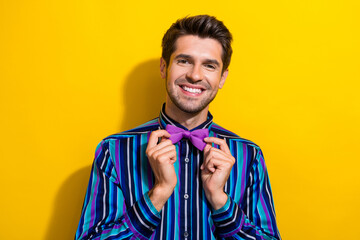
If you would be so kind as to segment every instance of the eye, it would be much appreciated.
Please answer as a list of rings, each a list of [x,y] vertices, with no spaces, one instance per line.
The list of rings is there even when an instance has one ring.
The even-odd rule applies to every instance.
[[[210,70],[215,70],[216,68],[216,66],[212,64],[205,64],[205,67]]]
[[[177,63],[180,64],[184,65],[189,64],[189,61],[185,59],[179,59],[178,58]]]

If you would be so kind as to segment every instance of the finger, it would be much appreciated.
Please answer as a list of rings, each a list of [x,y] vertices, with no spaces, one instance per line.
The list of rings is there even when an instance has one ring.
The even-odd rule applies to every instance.
[[[169,138],[170,136],[170,134],[165,130],[155,130],[157,131],[153,131],[150,135],[148,143],[148,148],[151,148],[157,145],[158,141],[158,138],[164,137]]]
[[[210,171],[208,165],[210,161],[206,161],[208,162],[203,162],[201,166],[200,167],[201,170],[204,171],[206,172],[204,173],[212,172],[214,171]]]
[[[171,164],[175,162],[176,160],[176,151],[173,151],[171,148],[171,150],[164,152],[160,155],[158,156],[159,160],[161,160],[165,162],[168,162],[168,160]]]
[[[212,158],[204,165],[204,169],[206,169],[211,172],[215,172],[216,169],[223,170],[223,169],[227,169],[230,165],[230,163],[224,161],[219,159],[216,159]]]
[[[159,148],[160,147],[159,145],[154,148],[158,148],[159,149],[156,149],[153,153],[153,155],[157,155],[158,156],[163,154],[164,153],[170,152],[173,151],[175,155],[176,153],[176,149],[174,145],[170,144],[171,145],[162,146],[164,147]]]
[[[226,164],[233,165],[235,161],[235,160],[232,156],[224,152],[219,149],[215,148],[211,148],[211,149],[206,157],[204,157],[204,161],[203,163],[204,165],[208,164],[208,162],[212,160],[216,160],[217,162],[218,163],[224,165],[228,165]]]
[[[204,149],[204,158],[206,158],[206,157],[209,153],[212,147],[211,144],[207,143]]]
[[[156,152],[168,146],[173,146],[172,142],[170,142],[172,141],[167,139],[163,141],[151,148],[150,149],[149,145],[146,153],[149,157],[150,156],[152,155]]]
[[[211,159],[204,164],[203,169],[204,170],[208,172],[214,173],[217,169],[221,170],[226,168],[223,167],[224,163],[223,161],[217,159],[213,159],[213,158]]]
[[[203,164],[201,164],[200,168],[202,171],[203,167],[203,166],[206,161],[206,158],[207,160],[209,154],[212,147],[210,143],[207,143],[205,147],[203,152],[204,154],[204,160]]]
[[[205,147],[204,152],[204,161],[203,163],[200,167],[200,169],[203,169],[206,164],[213,159],[219,160],[225,163],[233,164],[234,160],[234,159],[230,153],[227,153],[218,148],[210,147],[212,146],[208,143]]]
[[[225,157],[229,155],[228,154],[217,148],[211,147],[209,147],[209,150],[205,153],[204,157],[205,161],[209,160],[211,158],[227,158]]]
[[[161,137],[160,142],[163,142],[169,139],[170,138],[168,138],[164,136],[165,137]]]
[[[209,161],[208,161],[206,165],[205,164],[204,169],[210,172],[214,173],[217,167],[214,163],[214,162],[215,161],[211,160]]]
[[[209,155],[210,155],[215,158],[222,158],[226,159],[230,157],[228,156],[231,156],[231,153],[230,155],[227,153],[226,153],[220,149],[216,148],[212,147],[214,148],[211,148],[208,154]]]
[[[229,154],[231,154],[231,153],[227,144],[225,140],[223,139],[218,138],[214,137],[208,137],[203,140],[207,143],[213,143],[219,145],[221,150]]]
[[[202,172],[206,174],[211,173],[213,173],[217,170],[214,168],[210,168],[202,166],[201,169]]]

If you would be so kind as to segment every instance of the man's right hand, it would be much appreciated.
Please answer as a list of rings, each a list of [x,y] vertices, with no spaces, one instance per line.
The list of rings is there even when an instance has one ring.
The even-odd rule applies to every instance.
[[[146,154],[148,158],[153,172],[155,177],[155,184],[149,192],[149,197],[155,208],[160,211],[166,202],[173,192],[177,182],[177,176],[175,172],[174,164],[176,160],[176,148],[169,139],[170,135],[166,130],[158,130],[152,132],[149,138],[148,145],[146,150]],[[160,137],[161,139],[160,143],[157,142]]]

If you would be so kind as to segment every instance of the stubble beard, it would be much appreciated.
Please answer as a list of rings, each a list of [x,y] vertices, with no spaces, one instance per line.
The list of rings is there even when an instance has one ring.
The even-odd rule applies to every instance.
[[[167,93],[170,99],[175,105],[178,108],[182,111],[189,114],[196,114],[200,112],[204,109],[212,102],[215,97],[217,93],[217,91],[215,92],[211,95],[201,100],[200,103],[193,103],[195,99],[191,99],[191,97],[185,97],[188,99],[185,99],[181,100],[176,93],[175,89],[170,90],[167,85],[167,80],[166,82],[166,87]],[[211,87],[207,86],[203,86],[206,88],[206,91],[211,91]],[[175,86],[179,86],[176,81],[175,82]]]

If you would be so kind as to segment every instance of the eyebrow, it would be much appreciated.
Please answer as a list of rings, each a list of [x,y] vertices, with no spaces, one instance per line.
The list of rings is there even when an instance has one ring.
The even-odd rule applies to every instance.
[[[184,54],[180,54],[176,56],[173,58],[175,59],[183,58],[188,59],[192,59],[191,55]]]
[[[190,55],[186,54],[180,54],[176,56],[175,55],[174,59],[184,58],[185,59],[190,59],[194,58]],[[219,67],[220,67],[220,63],[215,59],[206,59],[205,62],[206,63],[214,64],[218,66]]]

